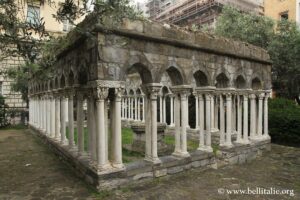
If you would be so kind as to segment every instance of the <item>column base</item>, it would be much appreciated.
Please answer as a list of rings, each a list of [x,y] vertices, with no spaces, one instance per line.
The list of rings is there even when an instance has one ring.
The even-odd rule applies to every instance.
[[[271,139],[270,135],[263,135],[263,138],[266,140],[270,140]]]
[[[226,148],[232,148],[234,145],[231,143],[226,143],[222,145],[219,146]]]
[[[97,169],[97,173],[100,174],[106,173],[113,167],[108,163],[103,165],[97,165],[99,164],[96,165]]]
[[[211,152],[209,153],[213,152],[213,150],[211,146],[205,146],[203,150],[203,151],[207,152]]]
[[[112,167],[117,169],[121,169],[119,170],[124,169],[125,169],[125,165],[122,163],[112,163]]]
[[[145,157],[144,160],[150,162],[154,163],[152,164],[157,164],[161,163],[161,161],[157,156],[156,158],[152,157]]]
[[[178,152],[173,152],[172,155],[178,157],[190,157],[190,154],[188,152],[176,151]]]
[[[238,139],[234,142],[240,144],[244,144],[244,140],[240,139]]]
[[[251,143],[248,139],[246,140],[243,139],[241,142],[241,144],[250,144]]]

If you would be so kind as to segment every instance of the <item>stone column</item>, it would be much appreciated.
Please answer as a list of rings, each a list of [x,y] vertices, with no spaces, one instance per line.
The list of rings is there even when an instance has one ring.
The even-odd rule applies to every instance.
[[[122,162],[122,137],[121,118],[120,107],[121,102],[121,98],[123,90],[124,89],[118,88],[116,88],[115,91],[114,108],[113,119],[114,123],[114,127],[112,133],[112,158],[112,163],[113,167],[118,168],[124,168],[124,166]]]
[[[136,95],[134,99],[135,101],[134,107],[135,109],[134,108],[135,113],[134,116],[134,120],[137,121],[138,119],[138,103],[137,99],[138,99]]]
[[[159,111],[160,114],[159,121],[161,124],[163,121],[163,107],[162,96],[159,96],[159,100],[160,98],[159,103],[160,106]]]
[[[47,106],[46,97],[43,97],[42,107],[43,113],[42,117],[43,125],[43,131],[46,135],[47,123],[47,117],[46,119],[47,115],[47,109],[46,111]]]
[[[188,91],[181,91],[180,94],[181,113],[181,149],[180,156],[186,157],[190,155],[189,154],[187,151],[187,134],[188,120],[187,116],[188,112],[188,106],[187,101],[188,95]]]
[[[90,110],[89,114],[90,124],[90,128],[88,131],[91,138],[91,144],[90,142],[91,148],[91,153],[90,151],[91,157],[90,163],[92,166],[96,166],[97,160],[97,144],[96,127],[96,123],[98,123],[98,121],[96,121],[96,115],[95,100],[93,96],[91,95],[90,94],[89,100],[89,104]]]
[[[232,133],[236,133],[236,116],[237,112],[236,101],[236,96],[234,93],[232,96]]]
[[[220,102],[220,145],[223,146],[225,145],[225,116],[224,107],[223,94],[220,94],[220,98],[219,96]]]
[[[259,93],[258,99],[259,97],[258,108],[258,123],[257,128],[258,136],[257,134],[258,139],[262,139],[263,135],[262,134],[262,125],[263,109],[262,111],[263,107],[263,103],[262,105],[263,101],[264,95],[262,92],[260,95]]]
[[[226,137],[225,146],[227,147],[231,147],[232,145],[231,137],[232,133],[232,96],[229,92],[227,95],[226,93],[226,103],[227,107],[226,114]]]
[[[166,123],[166,96],[163,96],[163,123]]]
[[[152,83],[146,86],[149,99],[149,102],[147,99],[147,117],[146,122],[147,120],[146,127],[146,153],[145,160],[155,163],[160,163],[157,152],[157,101],[158,93],[162,85],[158,84]]]
[[[53,96],[51,99],[51,134],[50,132],[51,138],[55,138],[55,99]]]
[[[238,93],[237,98],[237,142],[239,143],[243,143],[242,136],[242,108],[241,103],[240,96]]]
[[[244,110],[243,115],[244,113],[243,119],[244,117],[243,126],[243,142],[247,144],[249,143],[248,136],[248,98],[247,94],[244,94],[243,97],[243,104]]]
[[[174,97],[172,94],[170,97],[170,126],[174,126]]]
[[[61,104],[60,102],[61,107],[60,111],[61,117],[60,116],[61,122],[61,143],[62,145],[66,145],[67,144],[66,135],[66,103],[67,99],[63,96],[61,99]]]
[[[140,110],[140,97],[137,97],[137,120],[140,121],[141,121]]]
[[[175,149],[173,155],[180,155],[181,150],[180,139],[180,104],[178,94],[175,94],[174,101],[174,112],[175,128]]]
[[[84,155],[84,121],[83,104],[83,96],[81,92],[82,91],[78,91],[76,95],[77,97],[77,123],[78,145],[78,153],[80,156]]]
[[[210,94],[205,94],[206,106],[206,129],[205,146],[205,150],[209,152],[211,152],[213,151],[211,145],[211,118],[212,120],[211,116],[212,112],[211,111],[211,103],[212,95]]]
[[[142,97],[142,102],[143,106],[142,109],[143,117],[142,121],[145,122],[145,96]]]
[[[250,101],[250,110],[251,108],[250,113],[250,139],[254,140],[255,138],[256,140],[256,116],[255,112],[256,108],[256,96],[255,94],[251,94],[249,95]]]
[[[51,106],[50,108],[51,104],[50,96],[48,94],[47,101],[47,106],[46,110],[47,112],[45,113],[47,117],[47,122],[46,120],[47,127],[46,132],[48,136],[50,136],[51,130]],[[38,114],[40,115],[40,113]],[[38,117],[40,118],[40,116]]]
[[[266,93],[265,95],[264,102],[264,131],[263,138],[268,139],[270,139],[270,136],[268,132],[268,99],[270,95],[270,93]]]
[[[195,129],[198,129],[199,127],[199,111],[198,113],[199,109],[199,98],[197,94],[198,93],[194,93],[195,99],[195,111],[196,109],[195,115],[196,119],[195,117]]]
[[[98,87],[97,87],[95,93],[96,91],[96,98],[97,96],[96,103],[96,130],[97,150],[97,167],[99,171],[102,171],[110,167],[106,154],[107,150],[106,141],[106,135],[105,112],[106,112],[105,107],[105,101],[108,95],[108,88]]]
[[[204,101],[203,94],[199,93],[201,94],[197,94],[197,96],[199,100],[199,106],[198,110],[195,111],[199,113],[199,122],[198,120],[199,128],[199,146],[198,150],[205,150],[205,143],[204,138],[205,140],[204,133]]]
[[[57,97],[55,99],[55,139],[58,141],[60,141],[61,137],[60,132],[60,122],[61,124],[60,119],[60,99],[61,98]]]
[[[73,91],[71,91],[68,96],[68,124],[69,140],[69,148],[73,148],[75,147],[74,134],[74,116],[73,99],[74,94]]]
[[[215,98],[214,109],[214,126],[216,131],[220,130],[219,129],[219,124],[218,126],[219,118],[219,107],[218,102],[219,104],[218,100],[218,96],[216,94]]]
[[[133,109],[134,107],[134,103],[133,105],[134,99],[132,96],[130,99],[131,107],[130,111],[131,109],[130,115],[130,119],[133,120],[134,118],[133,112],[134,113],[133,111],[135,110]]]
[[[215,100],[214,99],[214,95],[212,95],[211,98],[210,104],[211,102],[210,108],[211,112],[210,110],[211,114],[211,130],[214,131],[215,131],[215,125],[214,127],[215,118],[214,113],[215,115],[214,108]]]

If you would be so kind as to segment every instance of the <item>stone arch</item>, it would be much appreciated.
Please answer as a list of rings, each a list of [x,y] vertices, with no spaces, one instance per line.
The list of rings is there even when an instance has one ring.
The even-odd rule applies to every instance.
[[[252,83],[251,89],[252,88],[254,90],[258,90],[262,89],[262,84],[261,80],[257,77],[256,77],[254,78],[253,78],[251,83]]]
[[[137,87],[136,94],[141,95],[142,93],[140,88],[138,88]]]
[[[129,91],[129,95],[134,95],[135,93],[133,89],[130,89]]]
[[[208,86],[209,84],[208,78],[206,74],[203,71],[199,70],[197,71],[193,74],[196,84],[197,88],[198,87]]]
[[[165,70],[170,78],[172,85],[183,85],[184,83],[182,74],[179,70],[179,69],[173,66],[170,67]]]
[[[139,74],[143,84],[152,83],[153,83],[153,78],[151,72],[144,64],[140,63],[136,63],[134,64],[130,67],[127,70],[126,74],[130,74],[137,73]]]
[[[59,88],[59,84],[58,77],[56,77],[54,81],[56,83],[54,84],[56,89]]]
[[[229,77],[226,76],[225,73],[221,72],[223,73],[221,73],[217,75],[215,81],[216,79],[216,85],[214,85],[218,88],[228,88],[229,86],[229,81],[230,83]]]
[[[247,85],[246,82],[246,80],[243,75],[238,75],[236,79],[235,80],[235,87],[238,89],[245,89]]]
[[[163,86],[161,89],[161,94],[165,96],[165,95],[170,93],[170,91],[168,87],[167,86]]]

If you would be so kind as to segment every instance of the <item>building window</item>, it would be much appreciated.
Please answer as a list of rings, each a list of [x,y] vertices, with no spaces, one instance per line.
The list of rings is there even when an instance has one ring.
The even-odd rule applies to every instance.
[[[73,29],[74,27],[74,26],[68,19],[64,19],[66,20],[63,20],[63,31],[66,32],[67,32]]]
[[[280,20],[288,20],[289,18],[288,11],[287,11],[280,13]]]
[[[28,5],[27,12],[27,17],[26,21],[29,23],[34,24],[38,24],[40,19],[40,8],[36,6]]]

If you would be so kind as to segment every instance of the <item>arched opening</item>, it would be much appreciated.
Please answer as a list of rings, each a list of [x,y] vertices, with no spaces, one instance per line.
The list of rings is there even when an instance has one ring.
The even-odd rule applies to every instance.
[[[229,85],[229,78],[223,73],[219,74],[216,78],[216,87],[219,88],[227,88]]]
[[[238,89],[242,89],[246,88],[246,82],[243,76],[241,75],[239,75],[236,80],[236,88]]]
[[[72,70],[71,70],[68,77],[68,86],[70,86],[74,85],[74,74]]]
[[[78,83],[81,85],[86,85],[88,81],[88,77],[87,70],[85,68],[81,68],[78,73]]]
[[[262,85],[260,79],[256,77],[256,79],[255,77],[252,81],[252,89],[254,90],[258,90],[262,89]]]
[[[59,82],[57,76],[55,79],[55,88],[58,89],[59,87]]]
[[[207,77],[205,73],[199,70],[200,71],[195,72],[194,75],[193,75],[196,82],[196,86],[199,87],[209,86],[208,85],[208,81]]]
[[[183,78],[181,74],[178,69],[174,68],[176,67],[170,66],[172,67],[169,67],[166,71],[170,78],[172,85],[183,85]]]
[[[60,88],[64,88],[65,86],[65,79],[64,75],[62,75],[60,81]]]
[[[140,76],[140,78],[143,84],[152,83],[153,83],[153,79],[151,73],[144,65],[140,63],[137,63],[133,65],[128,69],[127,73],[128,75],[131,74],[138,73]]]

